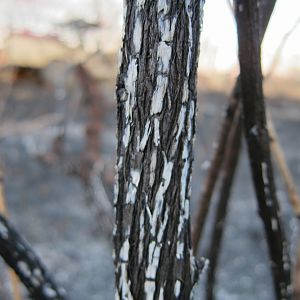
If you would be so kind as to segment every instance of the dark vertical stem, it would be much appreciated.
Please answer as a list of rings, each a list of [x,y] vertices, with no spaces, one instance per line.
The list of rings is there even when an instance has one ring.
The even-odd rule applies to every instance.
[[[215,150],[205,182],[203,191],[200,196],[199,203],[195,218],[193,224],[193,232],[192,237],[194,254],[198,252],[205,224],[206,218],[208,213],[212,195],[216,184],[221,166],[222,166],[226,142],[228,138],[229,133],[235,112],[237,106],[240,88],[239,77],[235,84],[224,118],[220,127],[221,128],[217,144],[216,150]],[[277,0],[261,0],[262,12],[260,22],[261,27],[260,36],[260,41],[262,41],[265,33],[274,8]]]
[[[209,265],[206,288],[206,300],[214,300],[214,292],[213,290],[215,282],[215,277],[222,241],[225,226],[228,204],[239,158],[241,147],[241,136],[242,130],[240,109],[236,109],[235,119],[231,128],[226,149],[223,168],[222,172],[221,185],[219,197],[217,204],[216,213],[213,226],[210,245],[206,256],[209,258]]]
[[[0,213],[0,255],[4,260],[15,272],[28,290],[31,297],[36,300],[62,300],[66,299],[64,290],[57,287],[48,271],[28,243],[22,238],[8,221]]]
[[[247,143],[253,180],[258,201],[259,213],[263,222],[267,240],[271,262],[274,285],[277,299],[290,299],[291,295],[290,261],[287,243],[280,218],[280,212],[276,192],[270,153],[269,137],[266,125],[266,117],[263,93],[260,51],[260,8],[258,0],[236,0],[236,15],[238,30],[238,36],[240,68],[241,88],[243,103],[244,127]]]

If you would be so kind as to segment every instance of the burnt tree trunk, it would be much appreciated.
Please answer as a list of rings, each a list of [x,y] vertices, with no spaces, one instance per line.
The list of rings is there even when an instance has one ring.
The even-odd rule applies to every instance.
[[[116,224],[114,235],[116,279],[116,299],[189,299],[201,267],[192,256],[191,246],[189,202],[193,152],[192,146],[195,129],[196,95],[196,88],[195,84],[203,1],[193,0],[178,0],[174,1],[162,0],[135,0],[125,2],[125,25],[121,58],[120,72],[117,81],[118,118],[117,179],[115,187],[115,204]]]
[[[266,118],[263,93],[260,53],[260,40],[262,35],[260,31],[260,6],[258,0],[236,0],[236,16],[238,28],[238,35],[241,87],[243,104],[244,126],[248,149],[253,180],[258,201],[259,213],[262,219],[264,226],[268,243],[276,295],[277,299],[291,299],[290,263],[288,248],[280,218],[280,211],[276,194],[270,151],[269,137],[266,125]]]

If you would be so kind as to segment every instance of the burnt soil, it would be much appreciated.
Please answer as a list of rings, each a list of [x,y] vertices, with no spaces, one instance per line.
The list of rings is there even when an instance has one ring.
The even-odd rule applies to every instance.
[[[101,227],[101,222],[96,205],[86,202],[87,192],[80,179],[69,175],[66,170],[71,157],[79,157],[84,147],[84,128],[87,117],[86,108],[82,105],[68,124],[65,154],[63,159],[50,165],[42,163],[37,157],[50,149],[52,140],[60,131],[62,123],[56,122],[50,126],[34,127],[23,132],[13,132],[9,135],[0,136],[0,155],[4,165],[6,198],[10,220],[18,230],[30,243],[54,275],[56,281],[65,288],[71,300],[105,300],[114,298],[114,278],[111,240]],[[243,150],[232,194],[217,278],[218,282],[216,289],[217,299],[244,300],[274,300],[267,250],[262,223],[257,214],[257,208],[250,175],[249,165],[244,142]],[[197,120],[197,134],[195,142],[195,158],[192,187],[192,211],[195,210],[206,172],[206,167],[210,159],[227,99],[226,95],[214,93],[199,93],[199,110]],[[14,90],[9,93],[8,100],[1,122],[1,127],[12,122],[19,125],[47,114],[57,112],[63,103],[59,103],[54,99],[53,90],[38,86],[34,83],[25,82],[15,85]],[[300,143],[300,103],[279,99],[273,99],[266,104],[271,112],[289,165],[297,185],[300,186],[300,159],[299,155]],[[101,136],[102,159],[105,166],[103,173],[103,180],[108,197],[112,199],[112,185],[107,178],[113,169],[115,150],[115,109],[113,91],[107,90],[108,105],[103,122],[103,131]],[[276,180],[283,218],[288,238],[292,243],[292,253],[297,239],[297,223],[292,214],[283,184],[276,169]],[[0,260],[0,300],[11,300],[10,285],[4,263]],[[195,299],[202,299],[202,294],[205,274],[195,291]],[[201,253],[205,253],[210,229],[208,224]],[[25,296],[27,291],[22,290]]]

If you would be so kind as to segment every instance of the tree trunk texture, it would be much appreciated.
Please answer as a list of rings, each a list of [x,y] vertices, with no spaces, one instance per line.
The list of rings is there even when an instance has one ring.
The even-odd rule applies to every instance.
[[[66,299],[64,290],[57,287],[52,278],[40,260],[31,248],[29,244],[20,236],[9,222],[0,214],[0,255],[4,260],[15,272],[28,290],[31,297],[36,300],[62,300]]]
[[[118,122],[117,175],[114,204],[115,208],[116,224],[114,231],[114,251],[116,274],[116,299],[189,299],[201,268],[192,255],[191,246],[189,205],[190,199],[190,186],[193,156],[193,139],[195,130],[196,92],[195,82],[198,57],[199,40],[203,1],[191,0],[135,0],[125,2],[125,25],[121,58],[120,72],[117,81]]]
[[[261,37],[260,28],[260,6],[258,0],[236,0],[236,14],[238,30],[239,55],[241,84],[243,104],[244,126],[248,149],[252,174],[258,201],[259,213],[263,221],[268,243],[276,295],[277,299],[291,299],[290,261],[288,248],[280,218],[280,211],[276,194],[270,152],[269,136],[266,125],[266,119],[262,83],[262,78],[260,54],[260,41]]]

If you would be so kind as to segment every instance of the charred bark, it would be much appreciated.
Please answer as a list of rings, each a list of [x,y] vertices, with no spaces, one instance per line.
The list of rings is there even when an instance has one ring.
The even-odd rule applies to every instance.
[[[64,290],[57,287],[52,278],[38,257],[27,242],[20,236],[9,222],[0,214],[0,254],[4,260],[15,272],[28,290],[31,297],[36,300],[62,300],[66,299]]]
[[[241,85],[243,104],[244,128],[246,137],[254,185],[258,202],[259,212],[263,222],[266,234],[271,262],[276,295],[277,299],[291,299],[290,261],[288,247],[281,222],[280,217],[280,211],[276,194],[270,151],[269,137],[266,125],[266,117],[263,94],[260,52],[260,41],[261,37],[260,26],[260,8],[258,0],[236,0],[236,14],[238,29],[239,56]]]
[[[115,187],[115,201],[116,226],[114,232],[116,279],[116,299],[189,299],[194,285],[197,280],[201,266],[196,263],[191,251],[189,203],[190,199],[190,185],[193,155],[192,147],[195,128],[196,96],[196,75],[200,29],[203,1],[189,0],[170,1],[166,0],[137,0],[125,2],[125,25],[120,70],[117,82],[118,120],[117,179]]]

